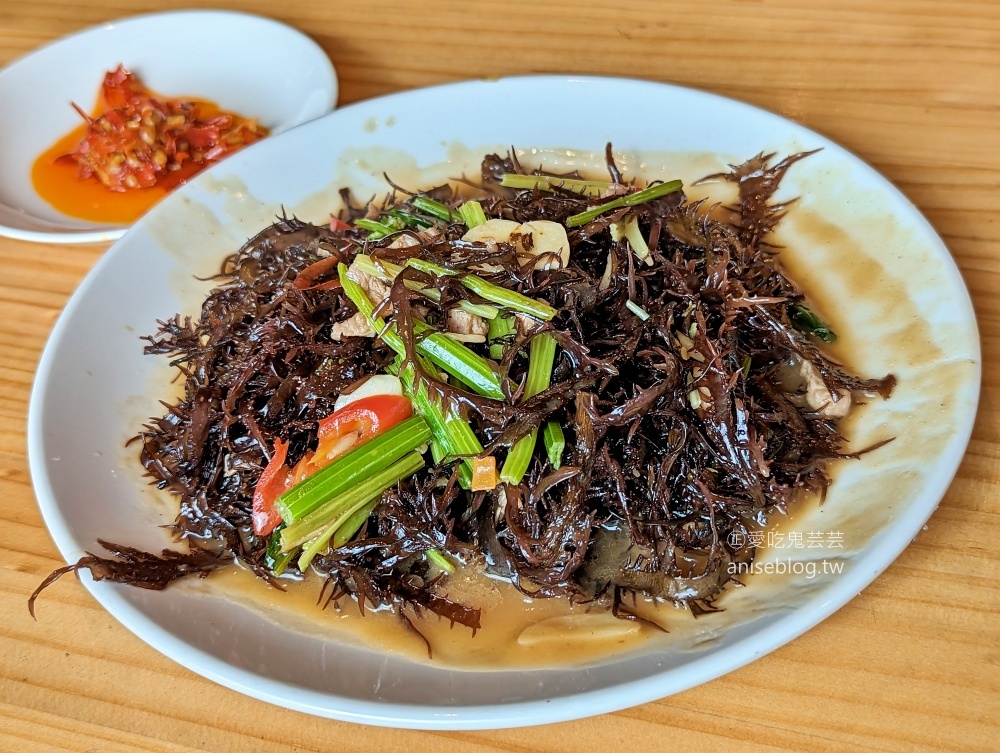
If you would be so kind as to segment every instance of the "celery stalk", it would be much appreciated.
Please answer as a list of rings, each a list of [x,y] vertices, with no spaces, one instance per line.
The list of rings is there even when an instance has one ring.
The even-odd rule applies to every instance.
[[[425,386],[415,390],[413,369],[406,369],[399,373],[406,393],[412,400],[416,412],[426,420],[433,435],[447,456],[473,456],[482,453],[483,448],[468,422],[462,419],[450,410],[446,415],[440,402],[430,399]],[[383,320],[373,318],[374,307],[362,289],[347,277],[347,267],[341,263],[338,269],[345,292],[375,329],[384,332],[384,341],[397,352],[399,357],[392,369],[397,371],[405,350],[402,341],[394,329],[387,329]],[[467,489],[471,481],[472,465],[471,459],[464,459],[459,466],[459,482]]]
[[[413,451],[360,483],[330,499],[301,519],[288,525],[281,533],[282,551],[289,551],[300,545],[305,544],[336,530],[367,504],[379,498],[384,491],[415,472],[424,466],[424,460],[419,452]]]
[[[556,341],[550,334],[544,333],[535,337],[530,344],[528,373],[523,394],[525,399],[532,397],[550,386],[556,348]],[[528,468],[536,445],[538,430],[534,429],[530,433],[519,440],[511,449],[506,459],[500,474],[501,481],[511,484],[519,484]]]
[[[453,411],[445,413],[440,403],[431,399],[425,386],[421,385],[420,389],[414,389],[413,371],[407,368],[400,376],[405,391],[412,401],[416,412],[426,420],[444,458],[466,455],[473,456],[481,453],[483,448],[468,422],[455,415]],[[464,458],[459,466],[459,481],[463,488],[468,488],[471,482],[472,470],[472,458]]]
[[[392,219],[400,223],[405,227],[429,228],[433,226],[433,222],[424,217],[405,211],[396,207],[386,212]]]
[[[515,334],[517,330],[515,320],[513,316],[506,315],[490,320],[488,327],[487,339],[490,343],[490,356],[494,359],[501,359],[503,356],[504,347],[503,343],[493,341],[509,337]]]
[[[486,360],[464,345],[436,331],[428,325],[418,322],[414,326],[414,334],[418,336],[417,351],[426,357],[433,363],[472,387],[476,393],[497,400],[503,400],[505,396],[497,374]]]
[[[636,206],[677,191],[683,187],[682,181],[675,180],[651,186],[632,194],[625,195],[567,218],[566,227],[571,228],[586,224],[607,211],[628,206]]]
[[[445,458],[447,453],[441,444],[437,439],[431,439],[430,448],[432,459],[435,465],[439,465]]]
[[[523,189],[551,190],[555,187],[572,190],[582,193],[600,193],[610,188],[613,184],[607,181],[597,181],[567,178],[557,176],[537,175],[528,175],[513,173],[507,173],[502,177],[501,185],[508,188]]]
[[[457,212],[446,205],[423,195],[414,196],[409,203],[415,208],[425,213],[447,222],[453,222],[456,218]]]
[[[387,327],[385,320],[374,316],[374,306],[363,289],[348,276],[348,266],[342,263],[338,267],[338,276],[345,293],[381,339],[399,354],[405,352],[405,347],[401,338],[393,327]]]
[[[377,262],[368,255],[357,255],[352,263],[361,271],[391,284],[403,268],[393,263],[381,260]],[[498,308],[489,304],[477,304],[467,300],[462,300],[457,304],[460,309],[470,314],[476,315],[489,320],[496,318],[500,312]],[[419,293],[435,303],[439,303],[441,299],[441,293],[437,289],[425,286],[416,280],[406,280],[404,284],[409,289]]]
[[[378,240],[400,229],[392,224],[366,219],[359,219],[354,221],[355,226],[369,231],[369,240]]]
[[[435,549],[431,549],[424,552],[425,556],[429,563],[439,570],[449,574],[454,573],[456,568],[452,562],[439,550]]]
[[[370,502],[358,510],[345,520],[343,524],[334,532],[331,543],[332,548],[339,548],[349,541],[354,537],[377,506],[380,500],[380,498]]]
[[[459,207],[459,212],[464,223],[471,229],[487,222],[487,218],[480,202],[473,200],[466,202]]]
[[[458,276],[461,283],[467,288],[483,298],[502,307],[521,312],[546,321],[553,319],[557,311],[544,302],[533,299],[489,282],[478,276],[449,269],[423,259],[409,258],[406,264],[427,274],[439,276]]]
[[[286,526],[282,523],[274,531],[269,542],[264,558],[264,563],[266,567],[270,568],[275,577],[282,575],[294,555],[294,552],[281,552],[281,531]]]
[[[511,449],[505,461],[500,474],[500,479],[503,483],[514,484],[519,484],[523,478],[531,461],[537,441],[538,429],[532,429],[529,433],[521,438]]]
[[[346,453],[280,496],[276,501],[276,506],[284,522],[290,527],[324,504],[328,500],[346,491],[378,473],[430,439],[431,431],[426,421],[419,416],[414,416],[367,441]]]
[[[416,350],[438,366],[458,377],[480,394],[498,400],[504,399],[504,393],[497,375],[487,360],[460,343],[445,336],[428,325],[418,322],[414,326],[414,334],[419,335],[430,334],[417,340]],[[387,325],[383,319],[374,317],[374,306],[362,288],[347,276],[347,265],[339,264],[338,270],[344,291],[383,341],[400,355],[405,354],[405,346],[394,324]]]
[[[554,469],[558,470],[561,465],[562,457],[566,444],[565,436],[562,428],[559,423],[553,420],[548,420],[544,425],[542,434],[547,456]]]
[[[372,500],[348,516],[338,528],[329,528],[327,532],[313,540],[304,546],[298,562],[299,571],[304,572],[316,555],[328,549],[336,549],[350,541],[359,531],[380,501],[381,495],[377,498]]]

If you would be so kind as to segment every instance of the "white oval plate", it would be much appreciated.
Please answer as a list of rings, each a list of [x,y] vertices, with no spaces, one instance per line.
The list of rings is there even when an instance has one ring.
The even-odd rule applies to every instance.
[[[102,258],[67,306],[41,359],[30,406],[29,443],[31,470],[43,515],[64,558],[73,563],[99,538],[156,549],[168,543],[154,526],[170,518],[140,478],[135,453],[122,445],[169,391],[163,358],[143,357],[138,336],[178,310],[195,313],[210,284],[197,281],[284,208],[321,223],[337,202],[336,188],[350,184],[361,199],[385,190],[382,171],[404,185],[430,185],[443,176],[476,173],[483,153],[513,145],[543,149],[520,157],[529,166],[542,158],[566,166],[602,165],[603,144],[612,139],[627,175],[692,180],[764,150],[785,154],[820,147],[824,150],[791,168],[780,197],[802,196],[784,222],[785,261],[807,282],[836,326],[854,368],[871,377],[893,372],[900,381],[892,399],[865,406],[849,428],[857,447],[894,434],[897,440],[857,462],[843,464],[824,506],[798,516],[781,530],[804,535],[803,545],[768,549],[758,560],[801,571],[790,575],[761,575],[725,596],[726,611],[698,619],[696,628],[585,668],[459,672],[295,632],[223,597],[207,599],[182,587],[154,592],[82,579],[95,597],[130,630],[175,661],[240,692],[308,713],[381,725],[459,729],[530,725],[598,714],[653,700],[709,680],[766,654],[824,619],[868,585],[916,536],[950,484],[970,435],[978,397],[980,370],[978,335],[968,294],[949,252],[922,216],[896,189],[860,160],[811,130],[745,104],[688,89],[639,81],[572,77],[532,77],[453,84],[355,104],[234,156],[160,203]],[[812,531],[823,533],[822,550],[805,544]],[[843,568],[839,574],[817,572],[826,561]]]
[[[328,113],[336,103],[337,78],[327,54],[307,36],[283,24],[259,16],[225,11],[181,11],[138,16],[111,22],[66,37],[29,54],[0,72],[0,131],[0,236],[47,243],[78,243],[114,240],[125,234],[126,226],[104,225],[66,216],[51,206],[32,189],[31,169],[36,157],[80,123],[80,117],[69,104],[73,102],[90,111],[105,73],[122,63],[139,75],[147,86],[166,95],[193,96],[217,102],[222,108],[257,118],[275,134]]]

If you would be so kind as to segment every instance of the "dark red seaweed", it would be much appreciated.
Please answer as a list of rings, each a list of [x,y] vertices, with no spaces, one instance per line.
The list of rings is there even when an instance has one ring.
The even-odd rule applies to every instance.
[[[804,305],[805,295],[781,270],[779,253],[766,240],[789,206],[769,201],[784,174],[804,153],[771,165],[772,155],[760,155],[720,176],[739,185],[740,199],[725,221],[677,192],[634,208],[617,210],[570,231],[571,260],[564,269],[541,270],[519,262],[512,245],[461,242],[464,225],[422,221],[403,231],[413,245],[390,247],[395,236],[373,241],[356,228],[334,231],[285,218],[263,231],[227,260],[197,320],[173,317],[148,339],[147,353],[169,355],[184,377],[184,396],[140,432],[142,462],[155,484],[177,496],[181,507],[172,531],[191,551],[154,556],[102,543],[116,558],[85,557],[72,568],[89,568],[95,576],[158,589],[173,579],[239,561],[267,580],[272,576],[264,557],[267,542],[253,535],[249,508],[254,486],[278,438],[290,442],[289,464],[315,445],[317,421],[331,411],[337,394],[359,379],[381,370],[393,354],[379,341],[355,337],[333,340],[330,326],[355,314],[354,307],[331,281],[332,256],[349,262],[360,251],[397,263],[416,255],[461,272],[488,262],[483,277],[549,304],[559,312],[551,323],[526,323],[526,338],[508,340],[496,371],[519,385],[525,377],[525,359],[517,356],[532,336],[549,331],[560,345],[551,388],[521,403],[518,388],[503,401],[471,396],[453,385],[431,384],[441,398],[464,412],[489,450],[499,455],[547,418],[563,424],[569,446],[559,471],[537,450],[523,484],[475,494],[461,490],[450,467],[428,468],[388,491],[354,540],[315,559],[313,567],[327,577],[326,601],[354,598],[362,606],[428,611],[476,630],[480,613],[446,598],[423,553],[435,548],[509,579],[527,594],[608,600],[617,615],[629,617],[621,596],[637,591],[706,612],[730,580],[729,564],[753,558],[752,537],[802,491],[825,491],[828,460],[847,456],[837,417],[806,401],[801,385],[788,385],[787,370],[806,363],[834,394],[889,396],[894,379],[865,380],[850,374],[822,352],[815,336],[798,327],[794,307]],[[482,203],[489,218],[561,221],[600,202],[567,190],[510,190],[499,185],[503,173],[524,171],[514,156],[489,155],[482,164]],[[407,277],[438,289],[441,301],[431,302],[396,283],[381,310],[396,321],[414,367],[414,320],[440,322],[463,297],[481,303],[452,277],[433,278],[408,270]],[[350,207],[342,218],[420,219],[409,197],[393,196],[384,207]],[[612,239],[611,222],[633,215],[652,252],[651,266],[636,259],[626,242]],[[456,208],[462,202],[447,186],[427,194]],[[608,148],[608,171],[615,185],[623,180]],[[294,281],[307,268],[307,285]]]

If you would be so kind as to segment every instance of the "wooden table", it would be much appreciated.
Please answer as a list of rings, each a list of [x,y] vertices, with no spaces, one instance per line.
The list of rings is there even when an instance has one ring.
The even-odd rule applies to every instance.
[[[633,76],[694,86],[737,98],[783,114],[835,139],[885,173],[929,217],[957,259],[974,297],[984,349],[984,393],[972,442],[956,479],[925,533],[865,592],[811,632],[746,668],[677,696],[610,716],[535,729],[451,734],[380,730],[313,718],[248,699],[188,672],[140,642],[100,608],[71,577],[47,591],[41,622],[29,620],[25,599],[43,576],[62,563],[41,521],[26,468],[25,427],[29,388],[46,337],[71,292],[105,249],[91,246],[56,249],[0,239],[0,591],[0,749],[11,751],[268,751],[392,751],[438,747],[459,751],[586,751],[598,744],[623,750],[683,749],[969,751],[1000,750],[1000,379],[1000,8],[996,2],[809,0],[560,2],[392,2],[220,0],[219,6],[271,15],[309,33],[329,52],[340,74],[341,105],[371,96],[446,81],[501,74],[572,72]],[[113,18],[174,7],[163,0],[4,0],[0,7],[0,66],[67,33]],[[1,117],[31,117],[28,104]]]

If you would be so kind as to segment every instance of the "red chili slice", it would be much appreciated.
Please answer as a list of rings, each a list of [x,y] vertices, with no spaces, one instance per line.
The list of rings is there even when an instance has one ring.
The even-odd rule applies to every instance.
[[[274,502],[287,489],[291,478],[291,470],[285,466],[288,444],[280,439],[276,439],[274,447],[274,451],[270,460],[258,481],[253,496],[252,517],[255,534],[262,536],[268,535],[282,522]]]

